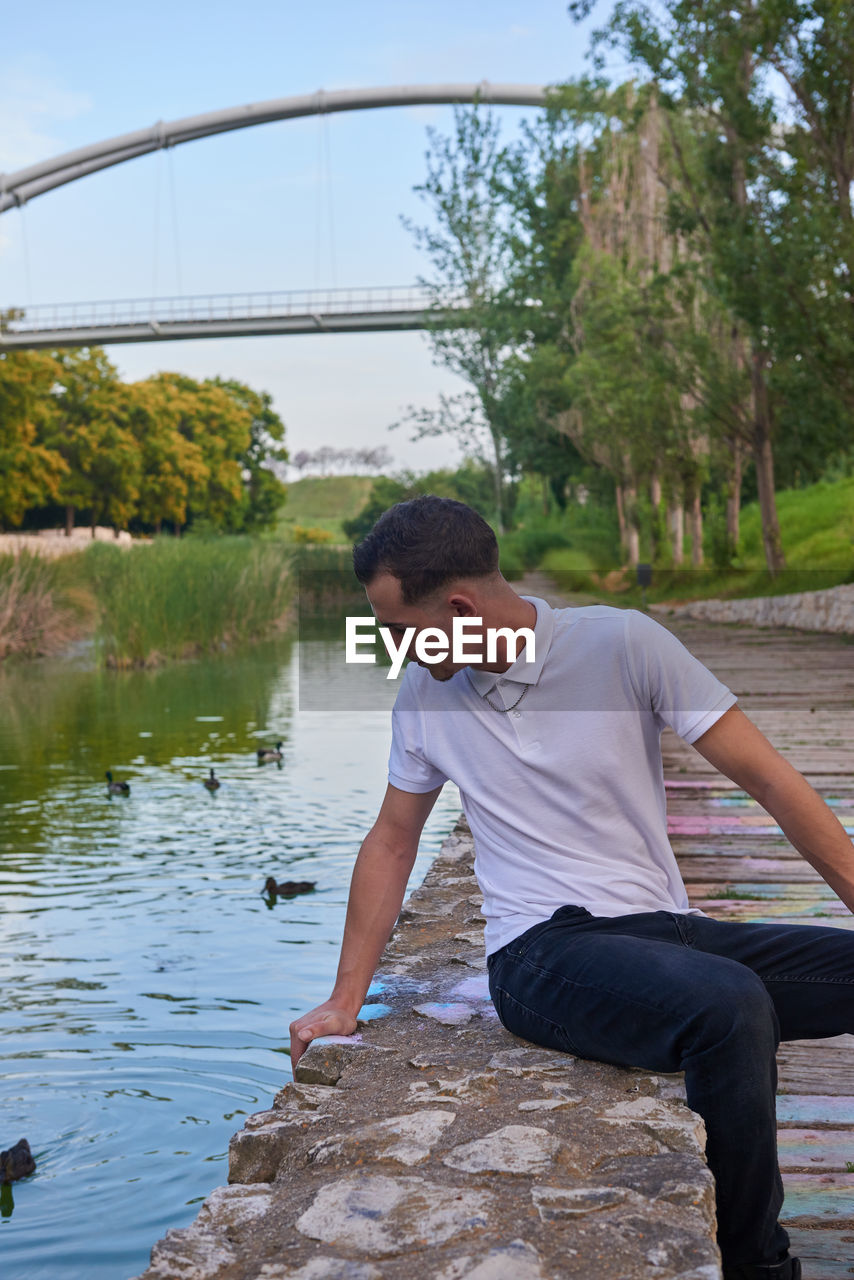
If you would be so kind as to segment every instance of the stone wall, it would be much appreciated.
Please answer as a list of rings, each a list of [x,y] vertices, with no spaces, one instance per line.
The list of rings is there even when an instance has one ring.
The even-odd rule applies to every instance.
[[[652,605],[651,611],[674,617],[686,617],[717,622],[732,622],[764,627],[788,627],[800,630],[854,634],[854,583],[823,590],[768,597],[728,600],[704,600],[676,606]]]
[[[720,1280],[712,1179],[705,1164],[703,1122],[685,1106],[682,1078],[625,1070],[534,1047],[508,1033],[497,1020],[487,989],[479,895],[473,873],[471,836],[462,822],[448,839],[421,887],[408,899],[386,951],[355,1036],[314,1041],[269,1110],[252,1116],[230,1144],[228,1186],[214,1191],[188,1229],[170,1231],[155,1246],[142,1280],[410,1280],[415,1267],[422,1280],[678,1280]]]

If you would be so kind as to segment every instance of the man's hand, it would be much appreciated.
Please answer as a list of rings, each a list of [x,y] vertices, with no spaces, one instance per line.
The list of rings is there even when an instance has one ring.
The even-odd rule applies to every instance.
[[[338,971],[332,994],[328,1000],[291,1024],[291,1060],[294,1067],[313,1038],[325,1035],[351,1035],[356,1029],[356,1015],[362,1005],[380,956],[399,914],[408,878],[415,860],[420,834],[441,788],[425,793],[404,792],[389,784],[378,818],[362,844],[354,867]]]
[[[331,1035],[352,1035],[356,1028],[356,1018],[347,1010],[336,1004],[331,999],[309,1012],[290,1024],[291,1050],[291,1064],[293,1069],[312,1040],[317,1037]]]

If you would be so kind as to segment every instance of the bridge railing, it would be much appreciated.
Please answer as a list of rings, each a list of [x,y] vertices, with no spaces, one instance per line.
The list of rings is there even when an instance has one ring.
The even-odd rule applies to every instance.
[[[346,315],[429,311],[433,300],[427,288],[417,286],[401,286],[253,292],[43,304],[14,309],[1,325],[9,332],[22,333],[49,330],[121,326],[152,323],[190,323],[271,318],[304,315]]]

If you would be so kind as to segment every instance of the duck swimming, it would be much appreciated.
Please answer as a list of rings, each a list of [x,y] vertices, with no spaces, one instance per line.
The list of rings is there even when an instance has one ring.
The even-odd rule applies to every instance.
[[[262,747],[257,749],[256,754],[258,761],[262,763],[269,761],[281,761],[284,757],[281,749],[283,745],[283,741],[278,741],[274,747]]]
[[[210,792],[214,792],[220,787],[221,783],[219,779],[215,776],[214,768],[211,766],[209,777],[203,780],[203,784]]]
[[[108,793],[113,794],[130,795],[130,784],[125,781],[114,781],[110,770],[107,770],[105,774],[108,784]]]
[[[300,881],[285,881],[278,884],[273,876],[267,878],[263,891],[274,897],[276,896],[291,897],[305,893],[312,892],[316,886],[316,882]]]
[[[36,1167],[28,1141],[24,1137],[7,1150],[0,1151],[0,1183],[6,1183],[26,1177],[35,1172]]]

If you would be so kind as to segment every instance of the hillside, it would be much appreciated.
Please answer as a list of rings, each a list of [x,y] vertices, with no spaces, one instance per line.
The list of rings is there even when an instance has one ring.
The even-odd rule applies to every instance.
[[[355,517],[366,503],[374,481],[371,476],[337,476],[313,477],[304,478],[288,485],[287,501],[279,512],[277,531],[287,538],[295,526],[323,529],[331,533],[336,544],[348,542],[341,527],[341,522]]]

